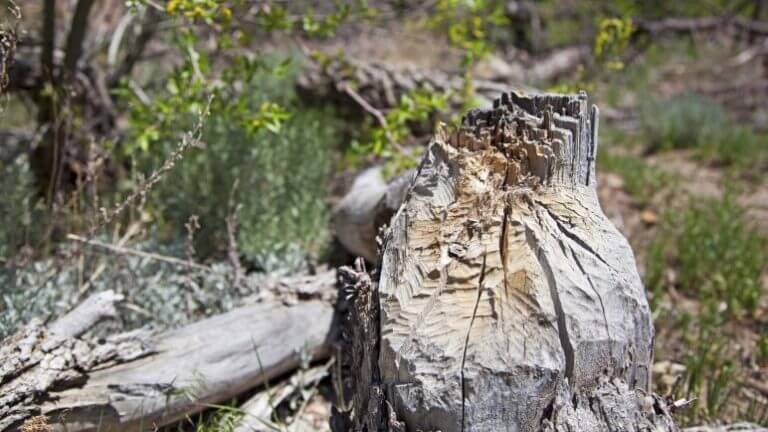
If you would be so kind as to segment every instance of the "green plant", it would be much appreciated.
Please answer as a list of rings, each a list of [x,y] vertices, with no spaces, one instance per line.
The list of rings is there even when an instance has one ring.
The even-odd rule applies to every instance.
[[[703,145],[711,134],[713,130],[721,127],[728,122],[726,113],[720,106],[701,96],[692,93],[688,93],[677,97],[665,100],[659,99],[650,99],[641,106],[641,128],[648,142],[649,150],[654,151],[687,148],[695,148]]]
[[[257,18],[260,25],[267,31],[280,31],[291,32],[300,28],[308,37],[326,38],[335,35],[339,27],[345,22],[356,19],[361,20],[372,20],[380,13],[377,9],[368,5],[367,0],[357,0],[353,2],[335,2],[334,9],[324,14],[316,14],[313,8],[303,8],[299,14],[292,13],[289,8],[275,3],[262,5],[258,11]]]
[[[595,38],[593,50],[595,58],[602,65],[609,70],[621,70],[625,67],[621,58],[627,47],[634,31],[634,27],[631,18],[626,17],[624,18],[604,18],[599,21],[598,28]]]
[[[387,170],[390,174],[414,167],[418,158],[405,152],[401,145],[411,134],[411,126],[416,125],[423,125],[433,118],[436,113],[445,109],[450,95],[446,93],[438,93],[421,89],[417,89],[409,93],[402,95],[399,104],[388,111],[378,124],[369,131],[364,141],[354,140],[347,151],[347,161],[355,166],[363,159],[372,155],[385,159]]]
[[[189,152],[151,194],[146,206],[163,224],[167,235],[179,236],[183,222],[193,215],[198,215],[202,229],[194,236],[197,249],[204,258],[230,247],[226,219],[235,216],[239,227],[237,238],[240,252],[261,263],[271,255],[293,254],[298,249],[317,252],[326,239],[326,204],[322,199],[331,166],[331,152],[339,137],[338,120],[329,109],[303,109],[294,91],[294,80],[300,67],[289,59],[275,58],[258,61],[238,57],[214,84],[201,80],[195,70],[207,70],[206,57],[200,54],[197,65],[181,67],[169,78],[165,94],[159,94],[150,106],[131,102],[130,131],[134,137],[123,150],[133,161],[137,172],[148,172],[160,164],[174,148],[177,139],[170,131],[187,129],[206,94],[215,95],[201,136],[206,148]]]
[[[684,340],[687,349],[687,353],[684,359],[686,370],[682,387],[678,391],[678,397],[683,397],[687,399],[694,399],[692,411],[686,414],[689,422],[714,419],[725,409],[730,398],[736,387],[736,379],[740,371],[733,358],[731,340],[723,330],[724,320],[718,312],[716,304],[708,303],[702,307],[698,317],[697,329]]]
[[[36,189],[34,185],[34,177],[31,171],[26,157],[22,155],[7,163],[0,162],[0,196],[4,197],[0,201],[0,263],[9,260],[22,245],[34,243],[35,238],[41,234],[44,229],[40,225],[40,219],[35,220],[39,213],[35,207]]]
[[[624,182],[624,188],[631,195],[636,198],[641,206],[648,205],[653,197],[661,190],[670,186],[674,179],[671,175],[659,169],[649,165],[642,159],[634,156],[619,154],[610,151],[600,150],[597,161],[599,165],[599,171],[603,170],[615,173],[621,176]]]
[[[725,305],[727,314],[738,317],[755,312],[763,292],[761,274],[768,258],[767,241],[760,233],[749,227],[744,209],[735,202],[733,196],[729,193],[721,199],[703,199],[681,212],[672,211],[668,212],[661,234],[650,248],[658,250],[651,256],[658,261],[649,267],[648,280],[650,286],[669,283],[659,271],[669,266],[675,267],[677,276],[674,284],[678,289],[703,301],[711,301]]]
[[[492,51],[493,39],[489,32],[496,32],[508,25],[509,21],[504,10],[504,2],[489,0],[439,0],[435,6],[435,11],[427,21],[427,25],[434,29],[444,31],[450,44],[464,51],[463,66],[466,68]]]
[[[764,237],[748,225],[745,210],[735,203],[731,192],[718,199],[700,199],[691,203],[688,208],[667,210],[654,240],[649,246],[646,256],[646,284],[653,293],[652,306],[658,327],[682,333],[680,342],[675,344],[678,355],[674,360],[685,364],[685,373],[674,397],[693,399],[692,406],[681,415],[681,422],[687,424],[716,419],[723,411],[743,409],[732,403],[732,396],[743,373],[731,322],[755,315],[764,290],[761,279],[768,253],[768,243]],[[662,299],[671,291],[683,293],[696,300],[683,308],[672,302],[665,311]]]
[[[756,345],[757,351],[757,358],[758,362],[763,363],[768,363],[768,333],[764,332],[758,341]]]
[[[768,138],[756,134],[749,128],[737,125],[730,119],[723,107],[711,100],[700,95],[689,93],[666,100],[650,99],[641,108],[641,129],[648,143],[649,150],[653,151],[690,148],[695,149],[699,157],[739,168],[755,167],[765,163]]]

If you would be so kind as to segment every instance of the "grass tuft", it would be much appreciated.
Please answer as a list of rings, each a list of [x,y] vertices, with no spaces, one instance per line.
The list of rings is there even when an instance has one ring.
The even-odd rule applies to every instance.
[[[766,238],[748,225],[745,210],[737,204],[730,193],[719,199],[703,199],[682,212],[668,212],[665,230],[651,247],[648,274],[649,285],[657,289],[664,289],[666,285],[674,285],[678,290],[707,302],[712,301],[723,302],[729,315],[739,317],[756,312],[763,291],[761,275],[768,257]],[[664,270],[670,267],[676,269],[675,278],[671,281],[665,277]]]
[[[768,137],[756,134],[752,129],[736,124],[728,115],[724,108],[716,102],[699,94],[689,93],[666,100],[652,99],[643,104],[641,108],[641,131],[647,143],[647,149],[652,152],[679,149],[694,149],[698,157],[704,160],[721,164],[740,170],[761,168],[768,159]]]
[[[640,158],[630,155],[618,154],[608,151],[601,151],[597,159],[599,166],[599,172],[603,170],[617,174],[623,179],[625,190],[637,200],[639,205],[644,206],[648,205],[653,197],[660,191],[669,186],[675,181],[674,177],[662,170],[648,164]]]

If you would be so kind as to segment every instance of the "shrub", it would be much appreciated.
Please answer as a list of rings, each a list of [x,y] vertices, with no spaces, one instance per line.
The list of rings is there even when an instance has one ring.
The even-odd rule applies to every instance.
[[[704,159],[740,168],[756,167],[765,162],[768,139],[764,136],[757,135],[751,129],[735,124],[721,106],[711,99],[695,94],[691,93],[665,100],[651,99],[641,106],[641,128],[650,151],[694,148],[698,156]]]
[[[600,166],[599,169],[615,173],[621,176],[624,182],[624,186],[627,192],[638,200],[640,205],[645,205],[649,204],[654,195],[667,186],[673,181],[672,177],[664,171],[649,165],[641,159],[633,156],[616,154],[609,151],[600,151],[597,161]]]
[[[0,196],[4,197],[0,201],[0,261],[7,261],[13,256],[19,247],[30,242],[38,231],[42,231],[42,228],[33,226],[33,216],[36,212],[34,207],[35,203],[36,190],[34,186],[34,181],[27,158],[23,155],[8,163],[0,162]]]
[[[195,235],[198,251],[207,257],[227,247],[226,219],[237,210],[239,249],[248,256],[263,263],[268,255],[284,255],[296,250],[317,251],[326,239],[326,185],[331,167],[332,150],[339,137],[339,122],[330,110],[301,107],[294,90],[294,80],[299,68],[289,59],[272,59],[261,65],[239,58],[223,75],[214,90],[196,83],[186,69],[179,70],[170,81],[168,94],[147,107],[134,104],[132,127],[137,145],[127,150],[141,172],[149,172],[161,164],[174,148],[177,138],[159,131],[188,130],[196,120],[194,113],[202,106],[209,91],[215,95],[203,131],[204,149],[193,149],[156,187],[147,206],[163,221],[166,233],[177,235],[183,233],[183,224],[191,215],[198,215],[202,229]]]
[[[727,115],[721,107],[712,101],[696,94],[691,93],[666,100],[652,99],[643,104],[641,108],[641,127],[647,139],[650,150],[665,150],[687,148],[695,148],[703,145],[716,129],[722,128],[728,121]]]

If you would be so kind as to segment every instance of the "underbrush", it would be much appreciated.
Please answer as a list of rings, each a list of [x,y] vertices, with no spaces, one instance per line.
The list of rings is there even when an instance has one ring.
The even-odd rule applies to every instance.
[[[6,267],[0,271],[0,283],[2,287],[2,312],[0,316],[0,339],[7,336],[20,326],[34,318],[42,318],[59,316],[81,301],[91,292],[113,290],[125,296],[124,306],[121,310],[120,321],[109,324],[123,330],[149,325],[159,328],[171,328],[233,309],[242,297],[257,293],[269,276],[252,272],[235,283],[233,276],[237,271],[228,263],[218,263],[208,266],[179,265],[139,255],[134,252],[168,256],[183,255],[184,244],[162,244],[150,240],[130,246],[130,253],[105,254],[101,251],[80,250],[80,244],[61,247],[60,256],[38,261],[26,266]],[[80,258],[74,259],[63,258],[71,254]]]
[[[660,191],[670,186],[675,180],[671,175],[660,169],[654,167],[648,164],[640,158],[635,156],[620,154],[601,150],[597,159],[598,167],[599,172],[603,170],[617,174],[622,177],[625,190],[635,198],[640,206],[645,206],[650,204],[652,198]]]
[[[203,130],[203,149],[193,149],[150,195],[148,208],[161,223],[161,232],[170,238],[187,235],[183,224],[195,215],[201,228],[194,234],[196,251],[203,257],[215,256],[232,247],[234,225],[238,250],[262,268],[272,255],[292,254],[297,250],[318,253],[327,239],[327,206],[323,199],[331,168],[333,150],[338,147],[340,122],[331,110],[302,107],[294,90],[294,81],[299,68],[290,58],[281,59],[273,58],[256,65],[243,61],[223,72],[224,79],[212,88],[198,83],[184,69],[173,75],[165,93],[159,95],[149,107],[132,100],[131,129],[136,146],[125,148],[140,173],[150,172],[162,164],[174,150],[178,139],[167,131],[189,130],[196,120],[192,114],[210,93],[213,97]]]
[[[309,257],[321,254],[328,238],[327,184],[341,136],[341,122],[332,110],[302,106],[293,87],[300,66],[289,58],[271,58],[257,62],[236,61],[221,73],[221,81],[203,83],[185,68],[175,71],[149,104],[128,91],[120,95],[128,115],[126,136],[115,144],[103,143],[115,167],[113,187],[100,191],[92,184],[73,193],[66,203],[46,207],[38,204],[32,174],[24,157],[0,166],[0,225],[0,296],[0,338],[34,317],[58,316],[92,292],[113,289],[125,295],[127,307],[119,327],[133,328],[148,324],[168,328],[233,308],[242,296],[256,293],[260,273],[244,274],[239,261],[244,258],[243,266],[271,273],[304,271]],[[194,130],[198,122],[203,123],[199,146],[186,149],[177,161],[171,155],[179,149],[183,131]],[[124,244],[126,251],[115,253],[70,241],[68,233],[109,245]],[[140,196],[110,223],[104,223],[103,215],[136,193]],[[191,263],[180,266],[141,256],[142,251]],[[170,161],[175,161],[157,182],[147,187],[147,180]],[[209,114],[200,118],[210,99]]]
[[[17,252],[19,248],[35,240],[38,231],[32,228],[36,213],[34,180],[26,156],[20,156],[7,163],[0,162],[0,194],[3,198],[0,202],[0,262],[6,262]]]
[[[678,149],[693,149],[701,159],[728,166],[737,170],[758,170],[768,161],[768,137],[757,134],[747,127],[736,124],[728,115],[724,108],[711,99],[693,93],[689,93],[668,99],[650,99],[641,105],[640,118],[641,132],[650,152]]]
[[[684,422],[692,423],[714,419],[726,412],[747,416],[750,408],[736,404],[734,395],[746,373],[744,355],[749,353],[758,362],[761,355],[761,340],[744,337],[744,327],[751,328],[765,290],[761,280],[768,256],[768,240],[749,225],[744,209],[736,204],[730,193],[719,199],[698,199],[682,211],[671,209],[666,212],[658,233],[647,252],[646,284],[652,292],[656,323],[663,340],[673,346],[657,346],[661,358],[670,359],[682,364],[686,370],[674,389],[675,397],[695,400],[683,416]]]

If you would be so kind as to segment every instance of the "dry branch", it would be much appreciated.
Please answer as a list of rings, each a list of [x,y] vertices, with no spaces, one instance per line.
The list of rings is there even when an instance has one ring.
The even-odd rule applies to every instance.
[[[748,32],[754,35],[768,35],[768,23],[729,16],[721,17],[702,17],[692,18],[672,17],[654,21],[637,19],[634,23],[639,31],[653,35],[668,33],[693,32],[712,31],[720,29],[733,29],[739,31]]]

